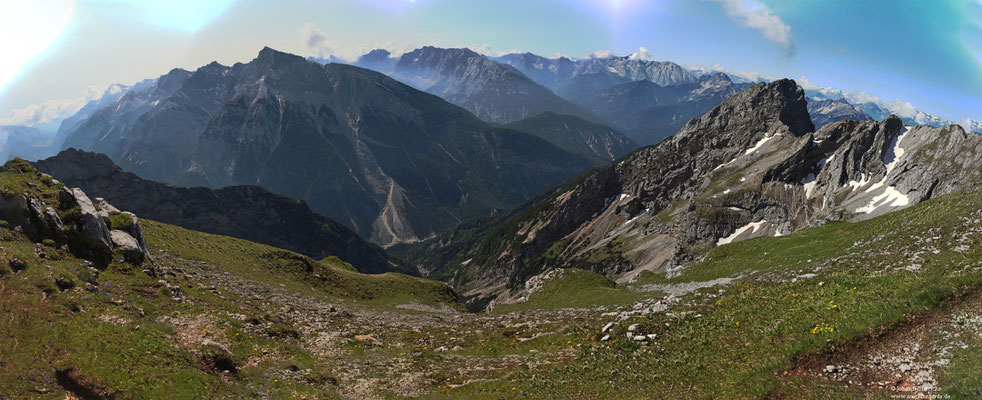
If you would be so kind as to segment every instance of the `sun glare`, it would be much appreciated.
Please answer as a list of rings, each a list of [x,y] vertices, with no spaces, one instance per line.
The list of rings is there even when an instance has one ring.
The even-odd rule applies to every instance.
[[[3,11],[0,15],[0,48],[4,48],[4,55],[0,60],[0,92],[4,89],[22,69],[27,64],[54,43],[56,39],[66,27],[74,10],[74,0],[41,0],[31,1],[9,0],[0,0],[0,7]]]

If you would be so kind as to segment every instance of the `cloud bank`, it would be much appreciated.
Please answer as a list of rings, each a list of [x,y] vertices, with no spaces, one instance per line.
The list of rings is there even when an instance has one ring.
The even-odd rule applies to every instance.
[[[651,61],[651,54],[648,49],[644,47],[640,47],[638,52],[634,53],[629,56],[629,59],[632,60]]]
[[[722,5],[728,16],[742,26],[760,31],[766,38],[777,45],[788,57],[792,57],[796,51],[792,40],[791,29],[781,18],[773,14],[771,9],[758,0],[712,0]]]

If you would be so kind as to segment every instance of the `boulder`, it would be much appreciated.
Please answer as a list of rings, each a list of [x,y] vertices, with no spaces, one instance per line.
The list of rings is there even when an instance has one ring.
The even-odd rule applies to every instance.
[[[135,263],[141,263],[145,258],[145,250],[141,247],[139,241],[126,231],[120,230],[112,230],[110,234],[113,245],[120,251],[126,260]]]
[[[112,239],[106,223],[91,201],[81,189],[76,188],[70,189],[64,186],[59,194],[59,198],[62,203],[63,207],[70,208],[75,205],[79,208],[81,220],[78,220],[80,237],[86,251],[90,253],[94,257],[106,258],[111,257],[112,251]]]
[[[131,221],[127,231],[137,242],[141,251],[147,259],[150,257],[145,238],[142,232],[142,228],[136,215],[130,212],[122,212],[121,214],[128,217]]]

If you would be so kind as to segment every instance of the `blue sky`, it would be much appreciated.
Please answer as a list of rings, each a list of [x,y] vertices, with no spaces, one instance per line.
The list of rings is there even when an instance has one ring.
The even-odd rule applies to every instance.
[[[492,54],[514,50],[582,57],[602,49],[625,55],[645,46],[654,60],[670,60],[681,64],[720,65],[733,70],[752,71],[775,77],[807,78],[810,82],[845,90],[866,92],[888,100],[899,99],[950,119],[982,118],[982,0],[915,1],[909,0],[502,0],[75,0],[0,0],[0,44],[10,50],[0,62],[0,117],[16,109],[49,100],[77,98],[91,86],[133,82],[160,75],[174,67],[193,69],[214,60],[227,64],[252,59],[263,45],[302,55],[329,55],[351,58],[379,46],[397,53],[424,45],[467,46]]]

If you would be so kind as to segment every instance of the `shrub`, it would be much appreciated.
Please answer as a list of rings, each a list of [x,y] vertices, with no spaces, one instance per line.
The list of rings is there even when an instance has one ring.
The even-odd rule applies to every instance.
[[[72,289],[76,286],[75,280],[70,276],[66,274],[60,274],[55,278],[54,282],[60,291],[64,291]]]
[[[132,217],[130,215],[121,213],[110,213],[110,229],[114,229],[128,231],[133,225]]]
[[[213,344],[201,347],[200,360],[205,370],[209,372],[226,372],[235,373],[237,370],[237,363],[233,356],[228,350]]]
[[[336,386],[338,383],[338,379],[332,375],[323,370],[316,370],[311,372],[307,378],[307,381],[312,384],[319,385],[323,385],[327,384]]]
[[[267,334],[272,337],[281,338],[290,338],[297,339],[301,336],[298,331],[287,325],[282,323],[275,323],[267,330]]]
[[[8,262],[9,267],[15,272],[23,271],[23,270],[27,269],[28,265],[26,261],[21,260],[16,257],[12,257]]]
[[[52,295],[59,292],[57,288],[50,280],[43,279],[35,282],[34,286],[39,289],[47,295]]]

